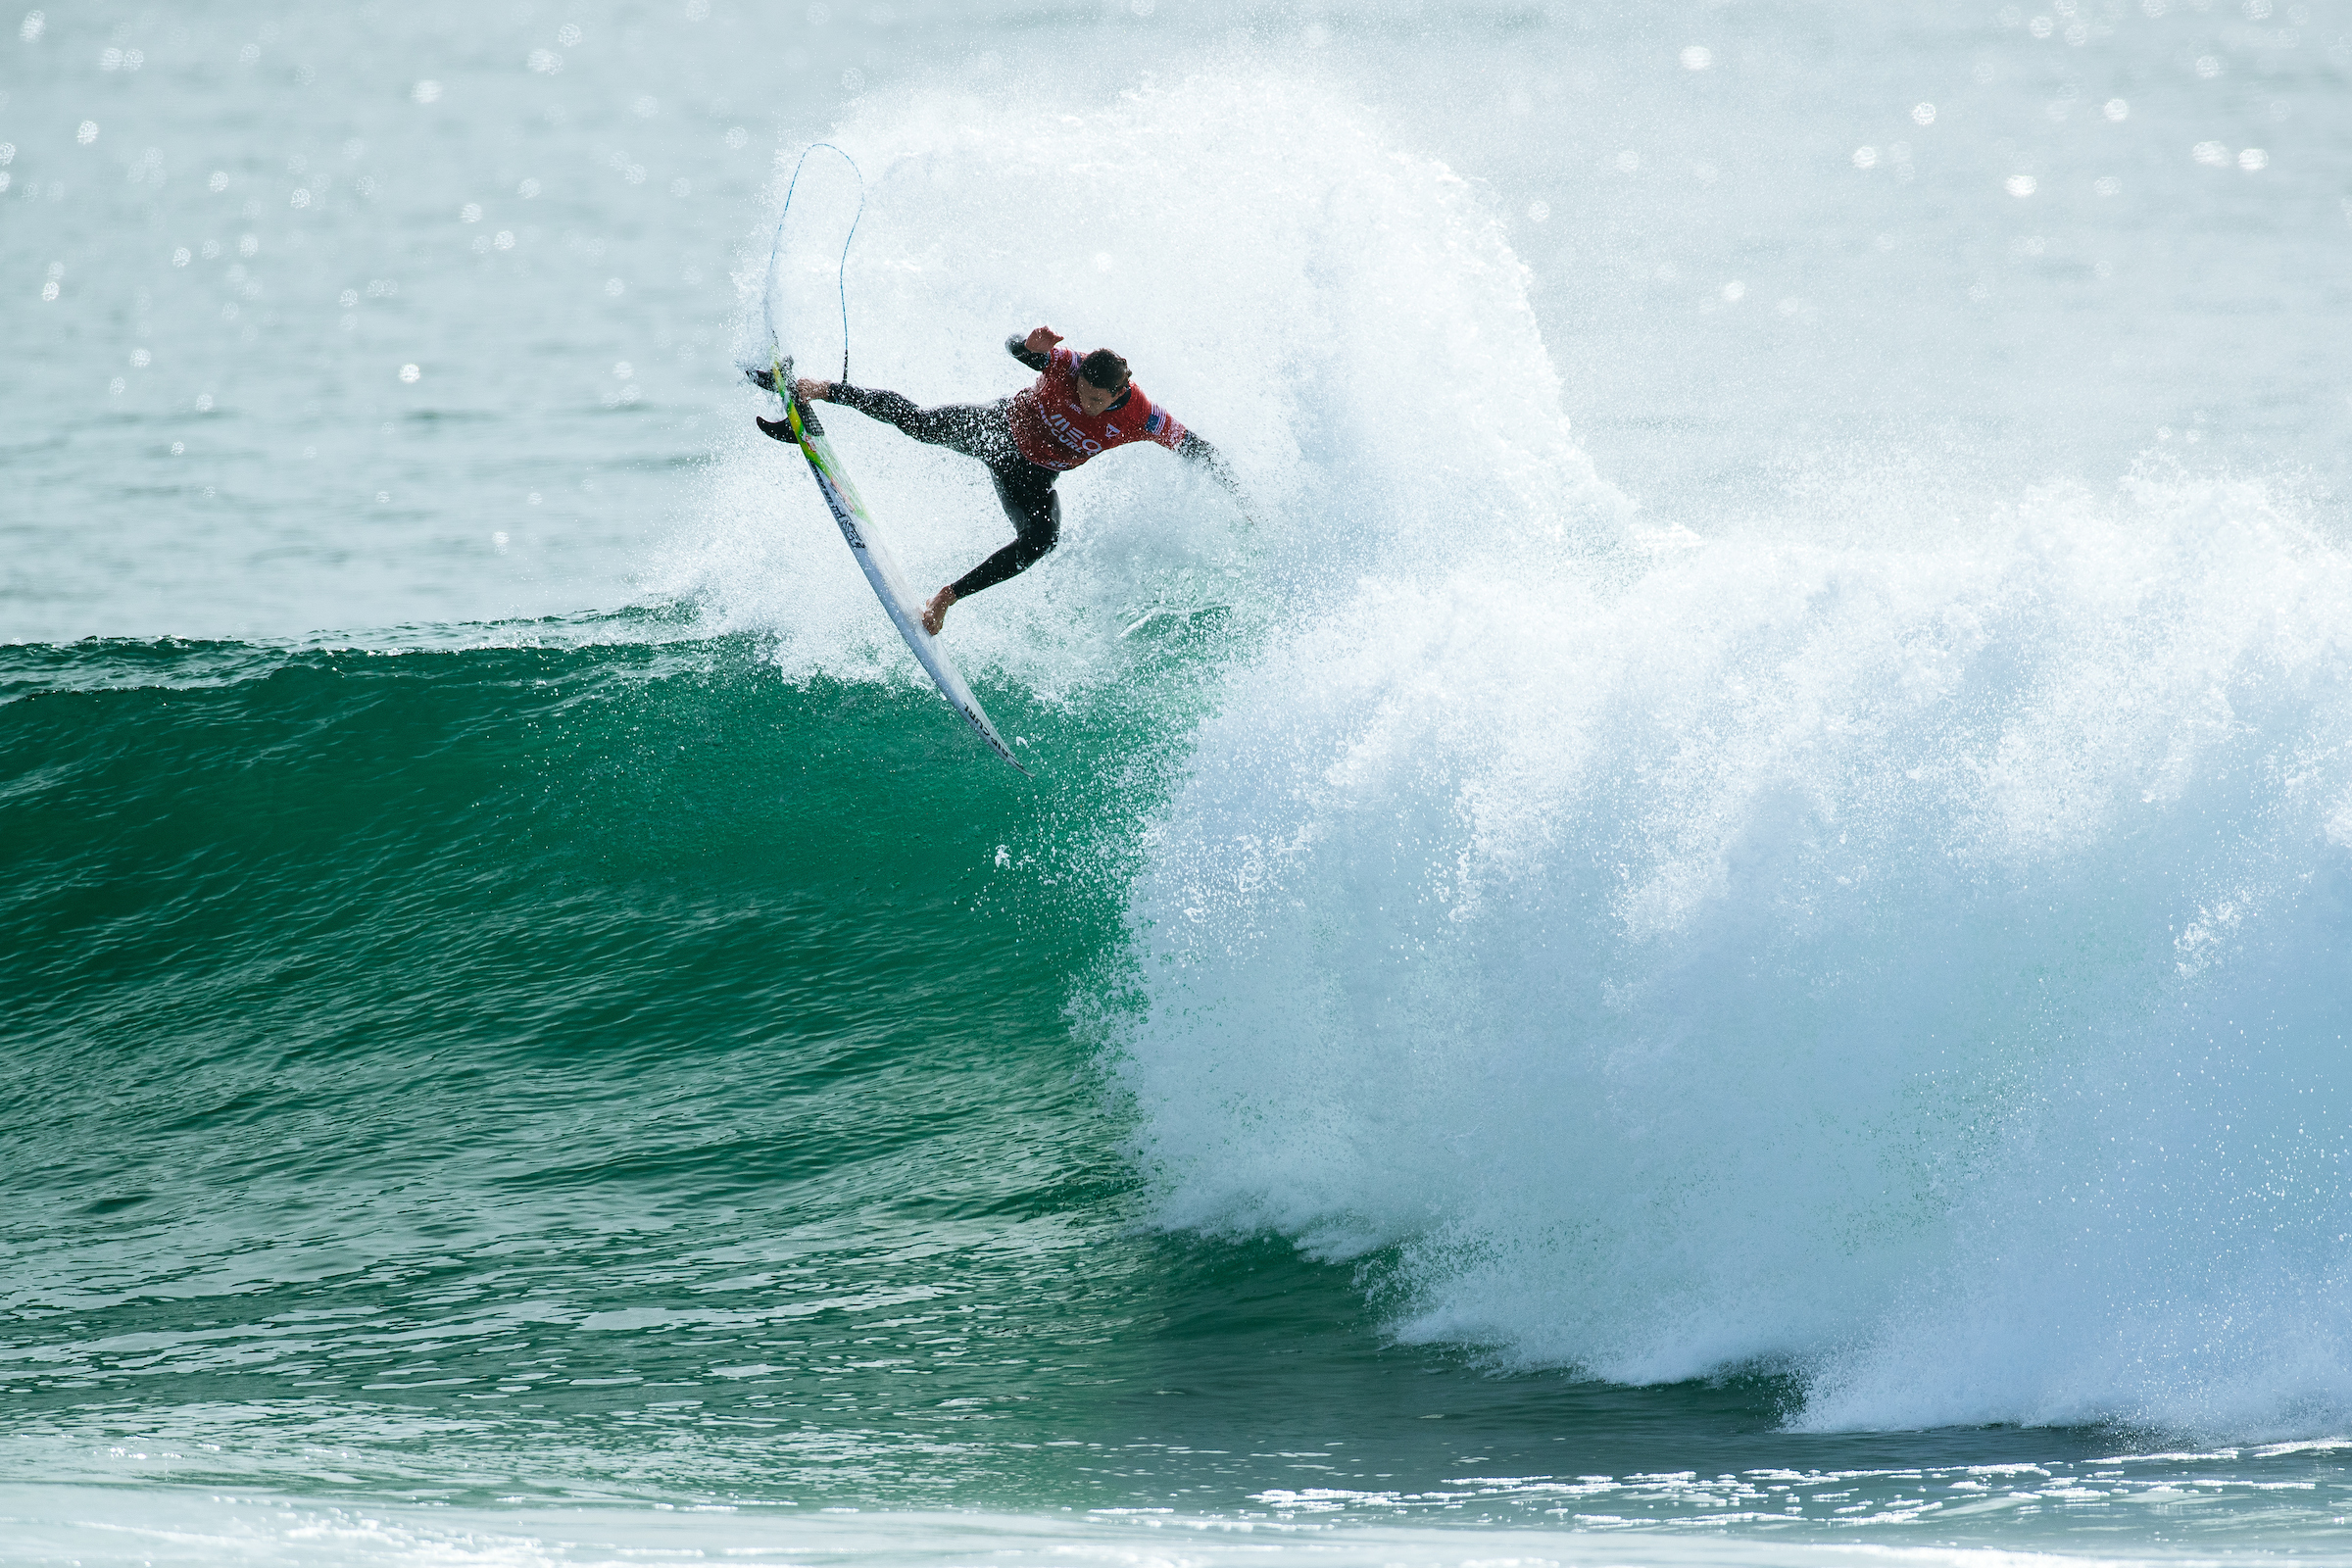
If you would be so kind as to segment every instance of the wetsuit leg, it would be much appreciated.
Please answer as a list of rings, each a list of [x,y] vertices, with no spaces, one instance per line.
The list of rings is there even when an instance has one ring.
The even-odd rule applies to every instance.
[[[988,467],[1003,509],[1015,527],[1016,538],[951,585],[958,600],[1008,579],[1031,566],[1056,546],[1061,520],[1059,502],[1054,488],[1058,471],[1026,461],[1010,438],[1007,399],[989,404],[948,406],[925,410],[896,392],[837,385],[832,400],[896,427],[918,441],[951,449],[980,461]]]
[[[923,410],[896,392],[837,385],[831,400],[896,427],[922,443],[946,447],[993,466],[1012,449],[1004,404],[956,405]]]
[[[1016,529],[1016,541],[995,553],[950,586],[958,600],[1019,574],[1055,548],[1061,521],[1059,499],[1054,488],[1056,472],[1016,459],[1017,465],[991,465],[991,474],[1001,502]]]

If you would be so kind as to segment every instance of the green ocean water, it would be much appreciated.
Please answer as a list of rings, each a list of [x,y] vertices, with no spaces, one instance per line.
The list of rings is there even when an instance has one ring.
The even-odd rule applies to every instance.
[[[1904,1516],[1904,1494],[1983,1474],[2040,1485],[2135,1444],[2124,1431],[1791,1434],[1796,1385],[1768,1371],[1643,1389],[1495,1370],[1465,1351],[1398,1345],[1382,1321],[1381,1264],[1315,1264],[1279,1238],[1201,1238],[1155,1227],[1152,1153],[1105,1062],[1135,961],[1123,903],[1139,820],[1177,755],[1117,699],[1059,712],[999,688],[983,696],[1040,764],[1033,784],[989,760],[925,691],[782,680],[754,637],[696,638],[672,612],[591,622],[452,630],[397,651],[121,642],[9,649],[1,706],[13,1218],[5,1256],[7,1464],[60,1482],[247,1488],[334,1502],[1163,1510],[1260,1520],[1321,1510],[1496,1524],[1760,1512],[1797,1533],[1848,1524],[1857,1494],[1895,1538],[1955,1528]],[[1179,625],[1140,662],[1164,701],[1214,663],[1215,623]],[[2300,1448],[2232,1470],[2247,1485],[2337,1485],[2331,1458]],[[2116,1493],[2158,1521],[2185,1459],[2135,1466]]]

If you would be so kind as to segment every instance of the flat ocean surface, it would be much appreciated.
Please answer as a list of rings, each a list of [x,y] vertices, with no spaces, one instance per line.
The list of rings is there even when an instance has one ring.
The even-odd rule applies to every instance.
[[[53,0],[0,31],[0,1564],[2352,1562],[2352,5],[2342,0],[1582,5],[496,0],[192,8]],[[1133,361],[1139,382],[1233,459],[1260,527],[1164,452],[1102,457],[1065,482],[1062,548],[1026,576],[956,608],[947,640],[1034,781],[988,757],[923,682],[872,600],[802,465],[751,427],[761,291],[786,177],[810,141],[847,150],[865,179],[845,286],[858,381],[971,402],[1023,375],[1005,334],[1043,321]],[[928,590],[1004,541],[983,474],[844,411],[829,422],[910,576]],[[820,372],[843,354],[833,264],[858,193],[837,163],[809,165],[775,273],[778,314]]]

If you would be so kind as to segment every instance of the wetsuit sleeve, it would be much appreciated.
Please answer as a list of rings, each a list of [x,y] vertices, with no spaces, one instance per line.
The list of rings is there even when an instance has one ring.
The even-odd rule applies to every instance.
[[[1048,368],[1051,362],[1051,355],[1037,355],[1028,351],[1025,345],[1025,334],[1012,334],[1005,341],[1005,348],[1007,353],[1030,369],[1041,372]]]
[[[1197,465],[1232,497],[1245,521],[1256,526],[1257,519],[1245,491],[1222,453],[1205,440],[1176,425],[1176,439],[1168,444],[1182,458]]]

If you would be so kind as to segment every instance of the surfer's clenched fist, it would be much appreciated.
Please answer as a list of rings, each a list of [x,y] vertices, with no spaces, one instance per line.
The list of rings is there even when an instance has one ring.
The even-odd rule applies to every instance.
[[[1029,354],[1037,356],[1049,356],[1054,348],[1063,341],[1062,335],[1055,333],[1049,325],[1040,325],[1030,330],[1023,340],[1023,347]]]

